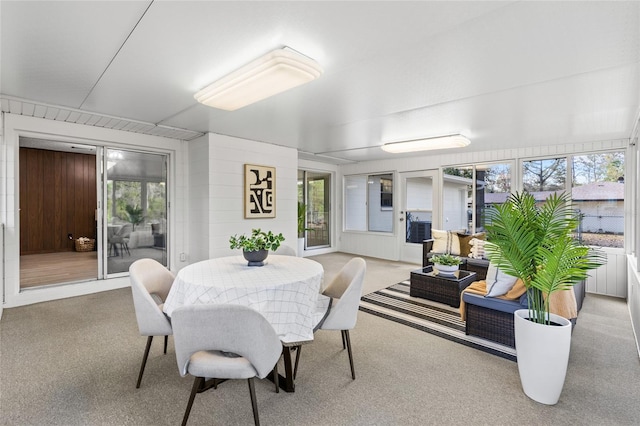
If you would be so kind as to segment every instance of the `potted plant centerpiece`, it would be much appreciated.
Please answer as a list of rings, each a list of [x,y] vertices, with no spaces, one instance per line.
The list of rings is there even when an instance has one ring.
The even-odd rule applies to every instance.
[[[231,249],[243,249],[243,255],[248,262],[248,266],[263,266],[269,250],[275,251],[285,239],[282,233],[275,234],[270,231],[266,232],[258,228],[253,230],[250,236],[243,235],[230,237],[229,241]]]
[[[456,256],[449,254],[438,254],[431,257],[431,260],[434,265],[434,267],[440,274],[452,276],[459,268],[459,266],[462,262],[460,258]]]
[[[550,299],[553,293],[561,291],[570,291],[574,285],[587,278],[589,270],[595,269],[606,262],[606,257],[601,251],[580,244],[571,234],[580,223],[576,213],[571,207],[570,198],[566,193],[550,195],[544,204],[537,206],[534,196],[526,192],[511,194],[504,204],[496,205],[487,212],[487,241],[485,248],[491,262],[507,274],[521,279],[526,289],[528,298],[528,309],[517,310],[514,314],[514,327],[518,368],[523,389],[526,395],[538,402],[551,405],[557,403],[564,383],[568,361],[572,326],[569,320],[550,312]],[[575,310],[575,298],[569,297],[571,301]]]

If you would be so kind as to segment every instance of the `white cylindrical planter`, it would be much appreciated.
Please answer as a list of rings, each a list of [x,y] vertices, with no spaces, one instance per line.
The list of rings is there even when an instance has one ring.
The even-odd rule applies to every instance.
[[[557,404],[564,384],[569,357],[572,325],[570,321],[555,314],[550,314],[551,322],[559,325],[548,325],[538,324],[528,320],[529,314],[529,309],[522,309],[514,312],[514,324],[516,351],[518,368],[522,386],[525,394],[532,399],[543,404],[552,405]]]
[[[305,238],[298,238],[297,256],[299,257],[303,257],[305,241]]]

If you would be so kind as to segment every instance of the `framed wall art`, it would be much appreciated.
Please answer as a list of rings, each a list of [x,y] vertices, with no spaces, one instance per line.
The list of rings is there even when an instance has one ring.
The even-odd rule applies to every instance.
[[[246,164],[244,166],[244,217],[248,219],[255,218],[275,218],[276,210],[276,184],[275,167]]]

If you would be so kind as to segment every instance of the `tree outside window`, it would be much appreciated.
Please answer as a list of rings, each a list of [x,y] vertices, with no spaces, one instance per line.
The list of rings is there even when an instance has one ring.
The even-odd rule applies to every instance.
[[[562,191],[566,189],[567,162],[566,158],[532,160],[523,162],[523,189],[531,193],[553,191]],[[546,200],[546,196],[541,198]]]

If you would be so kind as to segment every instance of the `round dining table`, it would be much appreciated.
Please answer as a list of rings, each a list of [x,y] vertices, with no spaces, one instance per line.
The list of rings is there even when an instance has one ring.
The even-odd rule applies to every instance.
[[[263,266],[250,266],[242,256],[221,257],[198,262],[187,266],[179,271],[163,306],[163,311],[170,317],[174,309],[186,305],[213,303],[245,305],[257,310],[269,321],[284,344],[288,344],[313,340],[314,327],[325,315],[330,305],[329,298],[320,294],[324,271],[320,263],[313,260],[291,256],[269,254]]]

